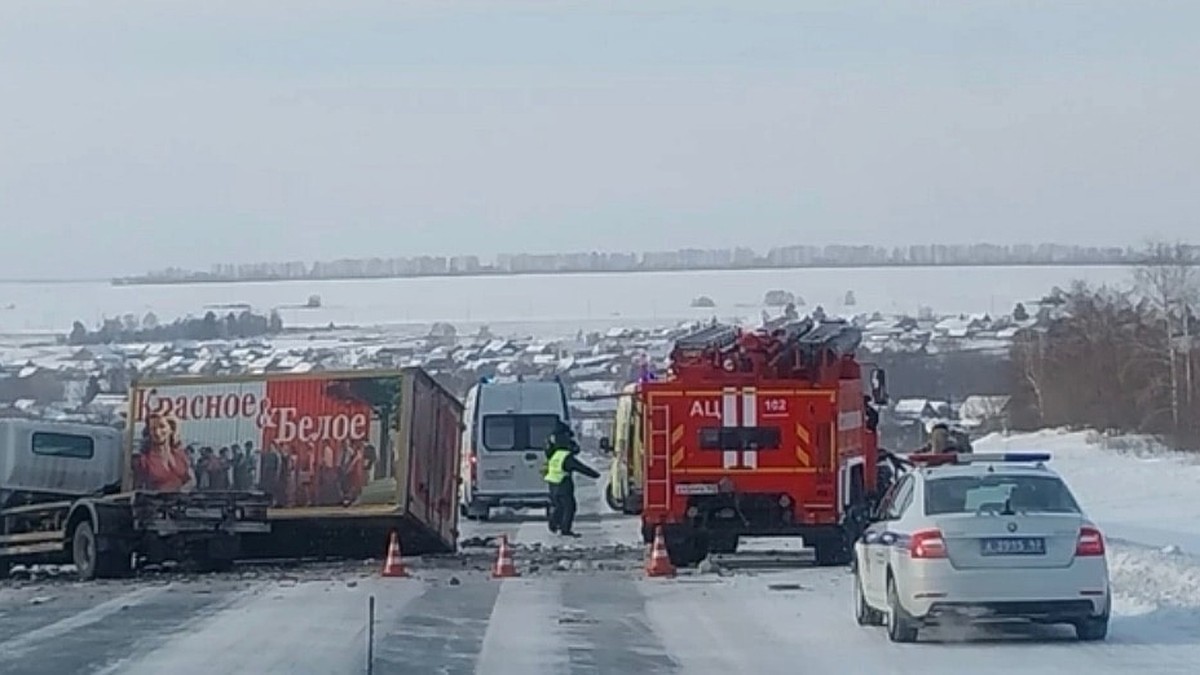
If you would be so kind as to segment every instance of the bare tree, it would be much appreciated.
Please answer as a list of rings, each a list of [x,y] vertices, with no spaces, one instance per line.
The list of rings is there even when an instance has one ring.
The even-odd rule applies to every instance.
[[[1180,412],[1181,406],[1179,380],[1178,355],[1182,352],[1184,388],[1183,404],[1190,410],[1193,399],[1193,380],[1191,350],[1191,324],[1192,310],[1200,300],[1200,251],[1196,246],[1180,242],[1152,242],[1147,248],[1135,273],[1137,288],[1153,305],[1161,318],[1161,323],[1167,339],[1166,346],[1169,367],[1172,424],[1177,435],[1180,431]]]

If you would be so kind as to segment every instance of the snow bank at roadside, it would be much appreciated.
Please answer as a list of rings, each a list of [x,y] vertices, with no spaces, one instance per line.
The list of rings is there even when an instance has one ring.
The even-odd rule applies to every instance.
[[[1117,614],[1138,614],[1157,609],[1189,609],[1200,613],[1200,560],[1172,549],[1162,551],[1125,544],[1116,543],[1109,547],[1110,576],[1114,591]]]
[[[1045,430],[1036,433],[987,436],[974,444],[976,451],[1043,451],[1052,453],[1051,466],[1063,476],[1085,509],[1107,535],[1115,616],[1153,618],[1156,624],[1164,621],[1200,624],[1200,457],[1174,452],[1145,437],[1108,437],[1092,432]]]

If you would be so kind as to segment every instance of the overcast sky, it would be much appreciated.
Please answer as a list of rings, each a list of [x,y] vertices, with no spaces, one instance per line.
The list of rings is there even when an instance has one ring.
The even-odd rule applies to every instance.
[[[1200,3],[1111,0],[1036,2],[669,1],[426,1],[206,0],[202,2],[2,0],[0,21],[0,277],[61,277],[131,273],[173,265],[207,268],[212,262],[516,251],[637,250],[702,246],[996,241],[1122,244],[1200,233]]]

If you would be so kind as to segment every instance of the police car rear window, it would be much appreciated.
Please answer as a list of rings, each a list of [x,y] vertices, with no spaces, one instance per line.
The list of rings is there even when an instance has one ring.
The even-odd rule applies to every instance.
[[[936,515],[985,512],[989,511],[1006,512],[1080,513],[1080,508],[1067,487],[1059,478],[1050,476],[1010,475],[993,474],[984,476],[952,476],[927,480],[925,491],[925,515]]]

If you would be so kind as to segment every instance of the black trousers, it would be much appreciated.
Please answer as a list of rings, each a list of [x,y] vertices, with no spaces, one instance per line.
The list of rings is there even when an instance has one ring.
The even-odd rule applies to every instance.
[[[577,502],[575,496],[573,483],[566,481],[556,485],[550,485],[550,491],[551,505],[549,509],[548,525],[550,530],[555,532],[570,533],[572,530],[577,508]]]

